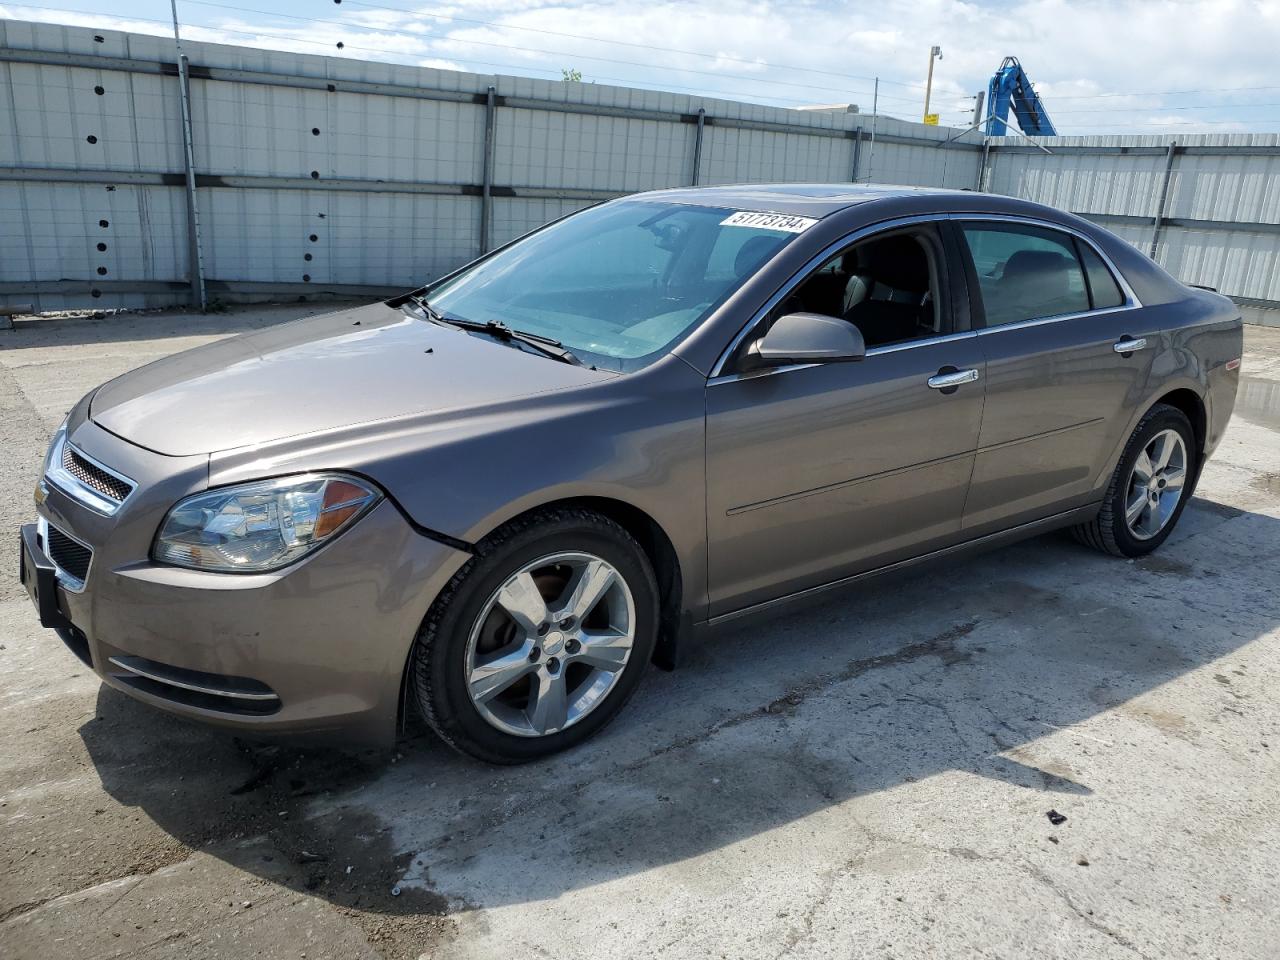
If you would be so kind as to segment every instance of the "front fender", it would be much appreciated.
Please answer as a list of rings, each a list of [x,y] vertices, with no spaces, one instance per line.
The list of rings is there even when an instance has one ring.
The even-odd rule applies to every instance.
[[[307,470],[349,470],[375,481],[418,527],[473,545],[514,516],[553,502],[589,497],[616,500],[646,514],[665,531],[675,549],[684,579],[684,600],[700,618],[706,594],[705,441],[705,378],[678,358],[670,357],[637,374],[484,408],[371,424],[214,456],[210,464],[213,485]]]

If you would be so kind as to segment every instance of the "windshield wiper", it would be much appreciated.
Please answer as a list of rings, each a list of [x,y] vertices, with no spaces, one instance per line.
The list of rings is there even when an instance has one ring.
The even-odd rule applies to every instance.
[[[441,325],[488,334],[502,341],[516,341],[554,359],[582,367],[583,362],[557,340],[538,334],[513,329],[501,321],[491,320],[482,322],[447,316],[434,309],[425,297],[410,294],[401,308],[413,304],[431,321]]]
[[[432,307],[426,298],[415,294],[407,294],[400,308],[404,310],[411,305],[416,308],[431,321],[443,325],[454,325]]]
[[[444,318],[445,322],[453,324],[465,329],[489,334],[497,339],[505,341],[516,341],[552,358],[575,365],[582,366],[582,361],[562,345],[560,341],[538,334],[513,329],[501,321],[492,320],[483,322],[469,321],[456,318]]]

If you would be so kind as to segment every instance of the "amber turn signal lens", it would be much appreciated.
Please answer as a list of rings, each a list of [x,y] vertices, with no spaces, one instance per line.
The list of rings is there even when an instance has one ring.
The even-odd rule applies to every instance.
[[[363,508],[369,497],[367,490],[354,484],[341,480],[331,480],[326,486],[320,515],[315,528],[315,537],[320,538],[325,537],[337,530],[348,520]]]

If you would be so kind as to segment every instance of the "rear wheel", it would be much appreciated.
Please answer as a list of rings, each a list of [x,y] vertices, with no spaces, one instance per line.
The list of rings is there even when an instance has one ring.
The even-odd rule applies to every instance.
[[[519,763],[566,749],[591,736],[616,715],[634,691],[651,656],[656,638],[658,599],[654,575],[645,554],[633,538],[615,522],[589,511],[562,509],[543,512],[507,525],[480,545],[477,554],[446,587],[420,631],[414,655],[412,680],[421,710],[434,730],[456,749],[494,763]]]
[[[1156,404],[1137,425],[1113,475],[1097,518],[1074,528],[1075,536],[1082,542],[1115,556],[1136,557],[1152,552],[1171,534],[1190,496],[1198,466],[1194,433],[1186,415],[1172,406]]]

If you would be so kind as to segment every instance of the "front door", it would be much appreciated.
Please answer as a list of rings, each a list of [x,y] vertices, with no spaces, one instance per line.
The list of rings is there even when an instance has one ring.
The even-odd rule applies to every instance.
[[[979,433],[984,393],[982,352],[975,335],[952,330],[944,267],[938,235],[930,228],[863,241],[836,257],[799,284],[778,310],[838,313],[862,330],[869,349],[864,361],[800,366],[713,378],[707,388],[707,488],[710,614],[714,617],[957,542]],[[937,377],[970,372],[971,381],[954,387]]]

